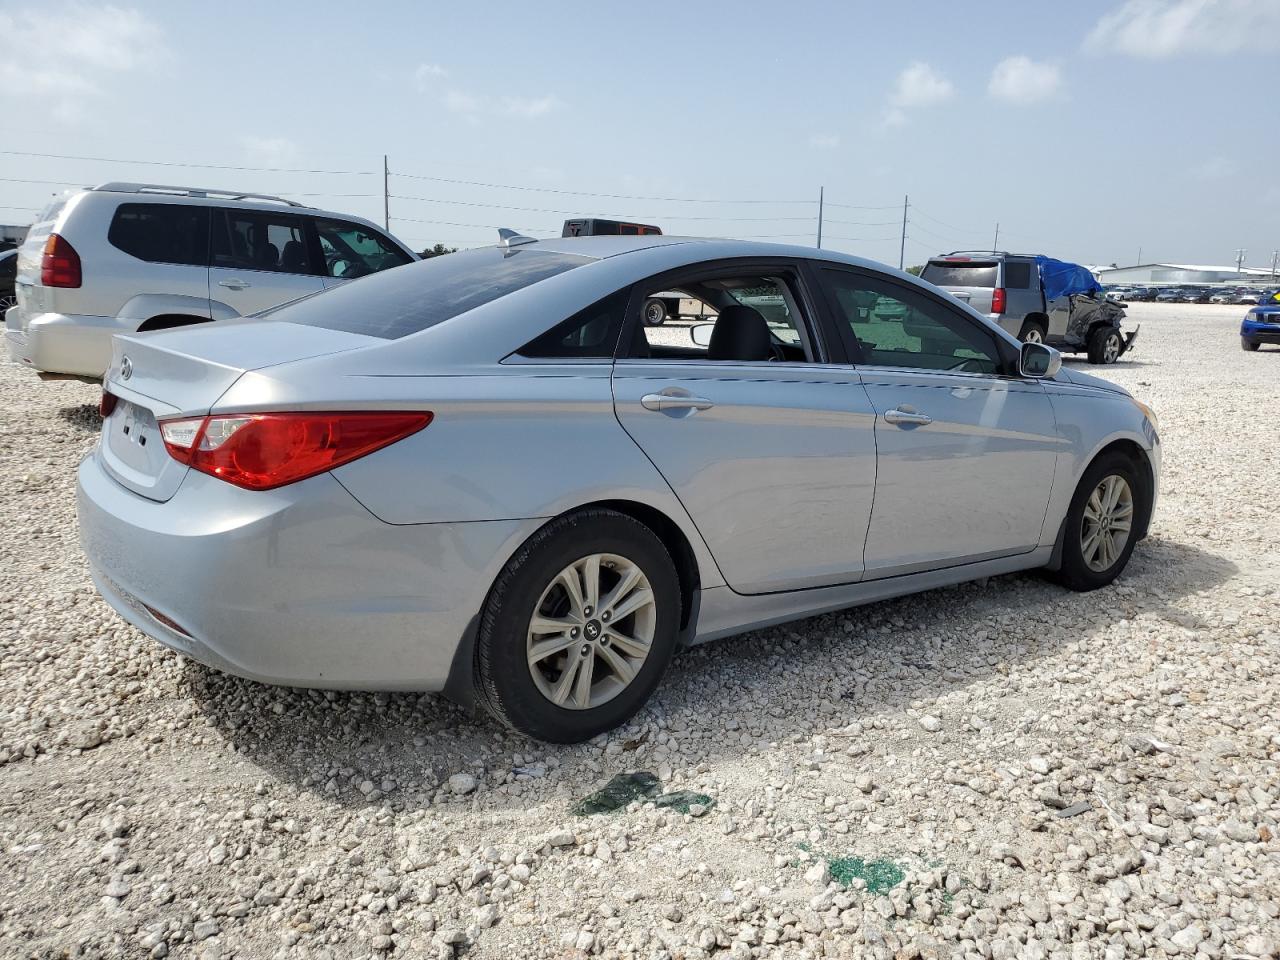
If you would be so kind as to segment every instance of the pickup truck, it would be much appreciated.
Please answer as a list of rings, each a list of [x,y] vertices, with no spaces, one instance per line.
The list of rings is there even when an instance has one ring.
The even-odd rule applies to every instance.
[[[1069,353],[1085,353],[1092,364],[1114,363],[1131,348],[1139,331],[1122,332],[1125,306],[1106,298],[1099,283],[1085,267],[1043,256],[983,251],[957,251],[931,258],[919,276],[965,302],[1025,342],[1043,342]]]

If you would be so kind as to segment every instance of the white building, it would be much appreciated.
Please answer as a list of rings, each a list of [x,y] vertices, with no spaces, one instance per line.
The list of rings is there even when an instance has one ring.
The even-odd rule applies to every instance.
[[[1239,270],[1234,266],[1158,263],[1152,263],[1123,267],[1100,268],[1095,271],[1102,284],[1156,284],[1211,283],[1244,280],[1269,280],[1272,275],[1270,269],[1245,267]]]

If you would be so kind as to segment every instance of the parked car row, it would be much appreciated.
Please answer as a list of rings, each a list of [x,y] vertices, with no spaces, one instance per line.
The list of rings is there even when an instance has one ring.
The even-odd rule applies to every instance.
[[[1231,304],[1248,304],[1259,303],[1275,293],[1275,289],[1262,289],[1246,287],[1196,286],[1183,285],[1166,287],[1142,286],[1127,287],[1111,286],[1106,288],[1106,298],[1119,302],[1204,303]]]

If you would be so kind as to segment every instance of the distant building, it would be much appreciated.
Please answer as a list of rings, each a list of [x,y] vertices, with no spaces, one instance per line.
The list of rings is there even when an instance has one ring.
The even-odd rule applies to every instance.
[[[1266,280],[1271,278],[1271,269],[1245,267],[1239,270],[1233,266],[1157,263],[1122,267],[1097,268],[1095,272],[1102,284],[1150,284],[1213,283],[1243,280]]]

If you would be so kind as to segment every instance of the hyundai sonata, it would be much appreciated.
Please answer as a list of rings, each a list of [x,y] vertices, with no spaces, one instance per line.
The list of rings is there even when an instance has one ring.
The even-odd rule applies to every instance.
[[[1147,530],[1156,497],[1161,451],[1154,414],[1119,387],[1066,368],[1047,345],[1019,342],[963,304],[909,275],[840,253],[767,244],[654,236],[533,240],[508,233],[499,245],[410,264],[242,321],[116,338],[104,391],[102,440],[79,469],[79,521],[94,579],[107,602],[146,634],[202,663],[258,681],[315,687],[443,691],[534,737],[568,743],[619,725],[645,704],[678,647],[834,609],[1012,571],[1045,568],[1073,590],[1110,584]],[[704,324],[645,325],[641,308],[655,293],[670,291],[699,302]]]

